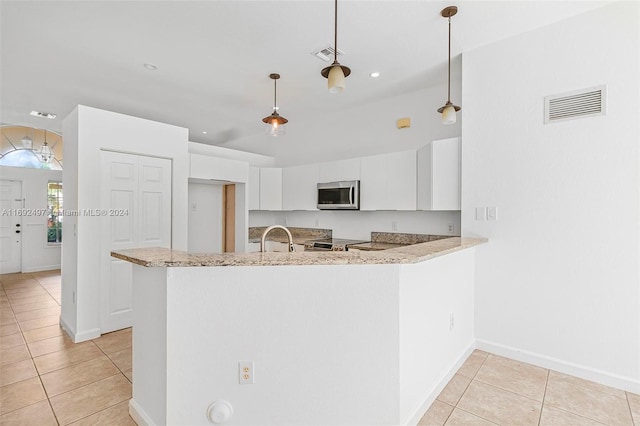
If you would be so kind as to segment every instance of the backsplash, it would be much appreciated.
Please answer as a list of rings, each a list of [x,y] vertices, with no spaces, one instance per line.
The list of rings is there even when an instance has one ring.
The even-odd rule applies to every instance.
[[[275,224],[291,227],[332,229],[334,238],[358,239],[365,241],[370,241],[372,231],[381,232],[437,235],[448,236],[460,236],[460,220],[461,216],[459,211],[440,211],[434,212],[424,211],[268,211],[249,211],[249,227],[264,227]],[[449,224],[454,224],[454,232],[448,231]]]

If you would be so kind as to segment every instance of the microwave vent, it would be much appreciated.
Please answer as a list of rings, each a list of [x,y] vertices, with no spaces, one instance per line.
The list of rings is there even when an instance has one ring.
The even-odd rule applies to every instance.
[[[605,114],[606,85],[586,89],[557,95],[553,95],[545,97],[545,124],[573,119],[602,115]]]

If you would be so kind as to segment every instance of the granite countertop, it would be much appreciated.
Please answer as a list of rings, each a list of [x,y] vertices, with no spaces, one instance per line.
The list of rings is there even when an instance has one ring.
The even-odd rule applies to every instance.
[[[388,250],[416,244],[451,238],[451,236],[440,235],[420,234],[399,233],[379,232],[371,232],[371,241],[367,243],[361,243],[349,245],[349,248],[353,248],[361,250],[372,251]]]
[[[405,247],[410,244],[397,243],[377,242],[371,242],[366,243],[350,244],[348,249],[355,249],[369,251],[379,251],[397,248],[401,247]]]
[[[113,257],[146,267],[187,267],[210,266],[270,266],[293,265],[330,265],[353,264],[407,264],[420,262],[485,243],[488,239],[480,238],[467,238],[454,237],[429,242],[403,246],[382,251],[308,252],[279,253],[275,252],[204,254],[191,253],[163,248],[148,248],[111,251]]]

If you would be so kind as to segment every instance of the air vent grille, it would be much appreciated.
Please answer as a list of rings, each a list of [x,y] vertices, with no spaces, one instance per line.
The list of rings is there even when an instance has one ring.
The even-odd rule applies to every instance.
[[[601,115],[605,114],[606,85],[595,87],[558,95],[549,96],[545,97],[545,124],[572,119]]]
[[[311,54],[326,62],[333,61],[335,53],[335,48],[331,45],[323,48],[315,51],[311,52]],[[337,49],[337,56],[341,56],[345,54],[341,49]]]

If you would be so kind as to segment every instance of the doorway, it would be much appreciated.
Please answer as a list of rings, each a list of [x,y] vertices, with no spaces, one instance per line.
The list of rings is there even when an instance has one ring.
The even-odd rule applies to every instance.
[[[22,246],[22,214],[26,213],[23,209],[22,186],[22,182],[15,180],[0,180],[0,274],[21,272],[22,262],[21,254]]]
[[[229,184],[224,186],[223,197],[223,235],[223,252],[235,252],[235,233],[236,223],[235,219],[236,213],[236,184]]]

